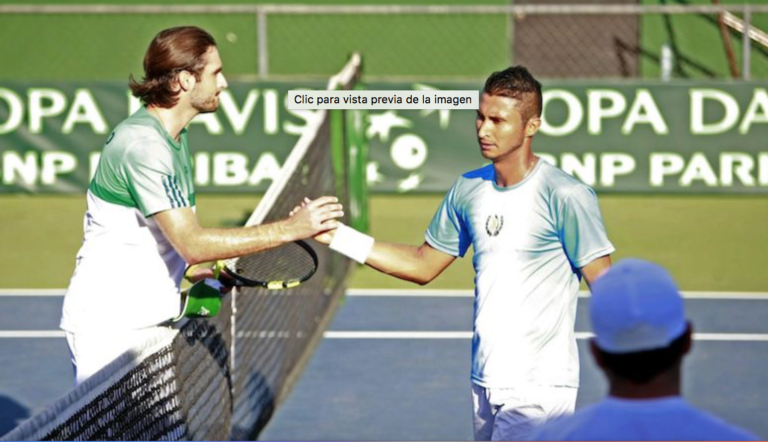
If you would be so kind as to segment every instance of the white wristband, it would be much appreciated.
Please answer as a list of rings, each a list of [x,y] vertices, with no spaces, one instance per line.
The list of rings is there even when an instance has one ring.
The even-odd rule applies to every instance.
[[[373,247],[375,241],[373,237],[365,234],[343,224],[340,224],[336,232],[334,237],[329,246],[333,250],[342,254],[352,259],[361,264],[364,264]]]

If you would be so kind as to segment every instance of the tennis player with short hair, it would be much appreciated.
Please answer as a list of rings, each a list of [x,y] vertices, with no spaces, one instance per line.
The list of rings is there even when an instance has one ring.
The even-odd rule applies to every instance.
[[[458,257],[464,256],[470,246],[474,248],[475,284],[473,355],[471,379],[474,410],[474,434],[476,440],[517,440],[525,438],[536,424],[555,416],[573,412],[579,379],[578,355],[574,332],[577,293],[582,276],[591,284],[610,264],[610,254],[615,250],[606,234],[595,193],[591,188],[534,155],[531,149],[533,139],[541,124],[542,99],[541,86],[524,67],[517,66],[492,74],[485,84],[476,118],[477,135],[481,154],[493,164],[462,175],[449,190],[426,232],[426,241],[420,246],[381,243],[346,226],[318,237],[336,250],[385,273],[421,284],[430,282]]]
[[[65,330],[78,384],[149,335],[153,327],[177,316],[180,309],[180,284],[186,265],[239,256],[309,237],[336,226],[336,219],[344,214],[336,197],[322,197],[314,200],[285,220],[253,227],[229,229],[202,228],[196,216],[192,164],[189,151],[186,126],[196,115],[215,111],[219,105],[219,95],[227,84],[214,38],[202,29],[190,26],[165,29],[153,39],[144,58],[145,78],[139,83],[131,77],[130,86],[134,95],[143,101],[144,106],[117,126],[106,141],[97,170],[87,192],[87,211],[84,218],[84,239],[76,260],[76,268],[64,300],[61,328]]]
[[[692,347],[692,326],[685,317],[683,300],[672,277],[661,266],[639,259],[625,259],[610,269],[593,286],[589,307],[595,338],[590,341],[591,354],[609,381],[609,396],[603,400],[578,411],[573,415],[546,424],[534,433],[533,440],[757,440],[756,436],[694,407],[681,397],[681,372],[682,360]]]

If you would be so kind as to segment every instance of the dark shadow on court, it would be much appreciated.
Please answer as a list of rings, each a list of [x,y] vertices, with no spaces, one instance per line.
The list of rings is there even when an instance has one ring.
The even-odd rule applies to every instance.
[[[4,435],[9,432],[25,419],[27,419],[30,415],[28,409],[13,399],[7,396],[0,395],[0,436]]]
[[[235,424],[232,434],[233,440],[257,440],[259,435],[269,422],[274,414],[276,407],[275,396],[267,378],[261,372],[255,372],[250,375],[247,383],[245,387],[246,397],[243,401],[246,405],[240,412],[251,417],[246,421],[253,421],[252,425],[244,426]]]
[[[179,336],[174,340],[173,347],[176,360],[176,380],[179,386],[178,394],[182,415],[186,421],[187,435],[191,440],[225,440],[229,438],[233,410],[232,383],[232,375],[229,364],[231,336],[229,332],[228,315],[220,315],[210,320],[190,320],[180,330]]]

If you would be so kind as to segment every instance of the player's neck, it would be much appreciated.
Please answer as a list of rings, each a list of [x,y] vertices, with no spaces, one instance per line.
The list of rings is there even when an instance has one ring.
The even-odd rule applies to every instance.
[[[494,162],[496,184],[501,187],[506,187],[514,185],[524,180],[533,171],[539,159],[532,152],[529,146],[524,146],[514,151]]]
[[[176,105],[171,108],[164,108],[153,106],[148,106],[147,111],[158,119],[166,131],[174,140],[178,141],[181,132],[198,113],[198,111],[190,107]]]
[[[623,399],[656,399],[681,395],[680,371],[672,371],[660,374],[647,383],[639,384],[615,377],[611,378],[609,392],[610,396]]]

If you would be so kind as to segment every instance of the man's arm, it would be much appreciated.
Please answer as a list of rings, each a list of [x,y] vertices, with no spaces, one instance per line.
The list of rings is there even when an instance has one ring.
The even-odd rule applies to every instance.
[[[581,268],[581,272],[585,279],[587,283],[590,287],[602,274],[610,268],[611,264],[611,260],[610,255],[607,255],[596,259]]]
[[[164,234],[187,263],[193,264],[244,255],[275,247],[289,242],[314,236],[321,232],[336,228],[338,224],[337,218],[343,216],[342,208],[336,197],[322,197],[307,204],[286,219],[268,224],[250,227],[223,229],[225,228],[203,228],[199,223],[196,215],[191,208],[172,209],[157,213],[153,217]]]
[[[456,257],[435,249],[425,242],[420,247],[400,244],[375,242],[371,252],[364,263],[379,271],[395,277],[422,285],[429,283],[454,261]]]
[[[371,237],[357,232],[358,238],[365,237],[373,243],[365,258],[365,264],[383,273],[408,281],[423,285],[427,284],[442,273],[456,258],[455,256],[445,253],[434,248],[425,241],[421,246],[417,246],[373,241]],[[314,239],[329,246],[339,230],[337,229],[327,231],[315,236]],[[301,205],[294,208],[291,212],[291,216],[309,203],[306,199]],[[351,255],[340,251],[349,257]],[[351,230],[347,227],[340,227]]]

